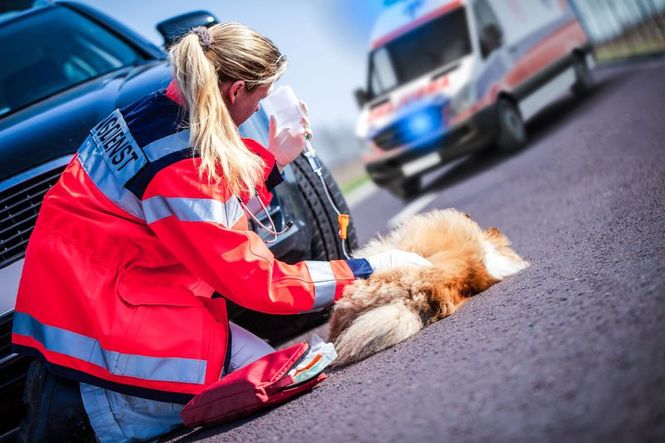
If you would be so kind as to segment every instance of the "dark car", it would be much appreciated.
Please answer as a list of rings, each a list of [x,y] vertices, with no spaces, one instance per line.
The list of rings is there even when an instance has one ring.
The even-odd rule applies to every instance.
[[[0,182],[0,397],[0,440],[11,439],[24,413],[21,397],[28,360],[11,353],[12,315],[26,247],[44,195],[55,182],[91,127],[111,112],[168,85],[172,77],[165,52],[117,21],[88,6],[72,2],[56,2],[9,0],[0,3]],[[278,229],[289,228],[269,245],[274,254],[283,261],[341,259],[343,252],[337,233],[337,217],[330,206],[320,179],[313,172],[306,159],[302,156],[284,170],[285,181],[277,187],[268,210]],[[232,320],[275,344],[326,320],[326,313],[279,317],[263,315],[230,305],[230,313]],[[172,18],[157,25],[167,44],[192,26],[215,24],[215,17],[203,11]],[[268,117],[261,110],[240,128],[242,134],[266,143]],[[349,212],[347,206],[328,170],[323,167],[323,177],[335,204],[343,211]],[[350,226],[347,249],[356,248],[355,230]],[[271,235],[259,229],[254,229],[267,241],[273,239]],[[259,220],[268,225],[266,214],[259,214]]]

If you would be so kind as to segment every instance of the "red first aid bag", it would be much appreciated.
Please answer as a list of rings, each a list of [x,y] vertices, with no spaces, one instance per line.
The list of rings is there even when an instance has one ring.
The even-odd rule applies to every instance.
[[[300,343],[290,347],[267,355],[250,364],[230,373],[205,389],[188,402],[180,414],[185,426],[194,427],[227,422],[249,415],[267,406],[284,402],[293,397],[310,390],[327,377],[322,373],[313,378],[297,384],[287,373],[297,365],[306,354],[309,347],[308,343]]]

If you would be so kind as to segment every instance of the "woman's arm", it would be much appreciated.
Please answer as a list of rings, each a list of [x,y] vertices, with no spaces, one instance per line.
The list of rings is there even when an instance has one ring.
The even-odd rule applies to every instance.
[[[147,187],[142,203],[148,224],[167,249],[188,268],[225,297],[246,308],[274,314],[290,314],[322,309],[341,297],[344,287],[358,277],[367,277],[373,271],[365,259],[322,261],[305,261],[292,265],[278,261],[257,234],[247,230],[243,212],[237,200],[226,192],[223,187],[202,183],[198,176],[198,159],[187,159],[170,166],[159,172]]]

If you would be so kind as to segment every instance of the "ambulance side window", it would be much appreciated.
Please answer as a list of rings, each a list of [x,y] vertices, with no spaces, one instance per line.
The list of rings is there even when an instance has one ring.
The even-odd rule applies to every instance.
[[[371,58],[370,76],[370,96],[376,96],[396,86],[397,82],[394,69],[387,49],[383,46],[375,51]]]
[[[492,8],[486,0],[478,0],[473,4],[474,11],[482,55],[484,59],[494,50],[501,46],[502,42],[503,32],[500,24]]]

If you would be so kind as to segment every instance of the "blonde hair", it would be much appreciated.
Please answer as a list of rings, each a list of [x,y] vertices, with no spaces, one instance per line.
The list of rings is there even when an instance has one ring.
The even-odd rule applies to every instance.
[[[286,69],[286,60],[271,41],[243,25],[235,23],[215,24],[209,28],[196,28],[168,50],[179,92],[189,112],[190,144],[200,154],[201,160],[199,172],[202,178],[206,175],[209,181],[218,182],[224,178],[230,191],[237,196],[243,193],[253,194],[263,177],[264,163],[260,157],[247,149],[241,139],[238,130],[224,101],[219,84],[226,80],[244,80],[247,92],[277,80]]]

